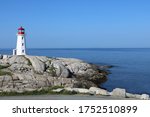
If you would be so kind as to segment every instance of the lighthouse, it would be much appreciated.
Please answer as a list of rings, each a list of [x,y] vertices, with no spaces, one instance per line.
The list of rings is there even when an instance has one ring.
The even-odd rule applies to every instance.
[[[13,55],[26,55],[26,46],[25,33],[25,29],[23,27],[19,27],[21,28],[18,28],[17,36],[17,40],[16,49],[13,50]]]

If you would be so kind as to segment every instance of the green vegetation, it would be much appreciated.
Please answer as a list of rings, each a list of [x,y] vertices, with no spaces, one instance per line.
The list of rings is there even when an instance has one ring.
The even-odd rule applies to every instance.
[[[7,75],[12,76],[12,73],[10,72],[8,72],[0,70],[0,76]]]
[[[10,66],[8,65],[0,65],[0,70],[3,69],[8,68]]]
[[[30,60],[23,55],[24,57],[28,62],[28,64],[26,65],[32,66],[32,64]]]
[[[50,90],[52,90],[60,88],[64,88],[64,86],[52,86],[54,87],[49,87]]]
[[[28,62],[28,65],[31,66],[32,66],[32,64],[30,60],[28,59],[27,58]]]
[[[0,65],[0,76],[6,75],[10,75],[11,77],[12,73],[10,72],[4,71],[2,70],[9,67],[9,65]]]
[[[53,86],[55,87],[50,87],[46,89],[37,90],[33,91],[26,91],[21,93],[15,92],[0,92],[0,96],[14,96],[29,95],[52,95],[50,94],[57,95],[73,95],[78,93],[74,91],[73,92],[69,91],[63,90],[60,92],[53,92],[52,90],[60,88],[64,88],[61,86]]]
[[[48,73],[52,75],[50,76],[54,76],[52,77],[56,76],[56,69],[52,64],[48,69]]]
[[[48,61],[50,65],[52,61],[50,60],[48,60]]]

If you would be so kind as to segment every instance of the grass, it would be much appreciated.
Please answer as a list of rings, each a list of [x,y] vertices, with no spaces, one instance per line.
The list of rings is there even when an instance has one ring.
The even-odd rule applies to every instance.
[[[12,76],[12,73],[10,72],[8,72],[0,70],[0,76],[7,75]]]
[[[73,92],[69,91],[63,90],[60,92],[53,92],[52,90],[60,88],[64,88],[61,86],[53,86],[55,87],[50,87],[46,89],[43,89],[39,91],[40,90],[30,91],[26,91],[21,93],[15,92],[0,92],[0,96],[16,96],[31,95],[46,95],[44,94],[49,95],[73,95],[78,93],[74,91]]]
[[[8,68],[10,66],[8,65],[0,65],[0,76],[6,75],[10,75],[11,77],[12,73],[11,72],[3,71],[2,69]]]
[[[54,87],[49,87],[50,90],[54,90],[60,88],[64,88],[64,86],[52,86]]]
[[[9,67],[9,65],[0,65],[0,69],[4,69]]]

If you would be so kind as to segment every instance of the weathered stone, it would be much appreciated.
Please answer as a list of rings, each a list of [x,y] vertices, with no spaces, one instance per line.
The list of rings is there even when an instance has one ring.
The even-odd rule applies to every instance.
[[[8,75],[3,76],[4,79],[2,80],[7,81],[11,81],[12,79],[12,77]]]
[[[70,87],[66,87],[64,88],[67,92],[68,91],[72,92],[73,90],[74,89]]]
[[[3,55],[3,59],[5,59],[9,58],[9,55]]]
[[[62,86],[62,82],[60,80],[56,79],[53,81],[53,85],[56,86]]]
[[[12,92],[12,89],[8,88],[3,88],[3,92]]]
[[[142,98],[140,99],[149,100],[149,95],[147,94],[142,94],[141,97]]]
[[[126,96],[126,90],[124,89],[119,88],[115,88],[114,90],[113,88],[112,95],[112,96],[121,97],[125,98]]]
[[[65,91],[69,91],[73,92],[73,91],[78,93],[85,94],[89,94],[91,92],[87,89],[83,88],[72,88],[68,87],[63,89],[67,90]]]
[[[45,56],[36,56],[39,60],[45,63],[46,62],[50,59],[49,58]]]
[[[54,58],[50,58],[42,56],[27,56],[29,55],[21,56],[9,56],[5,55],[3,58],[5,59],[0,59],[0,65],[3,66],[9,66],[7,67],[2,68],[3,70],[4,71],[12,73],[12,76],[6,76],[8,75],[0,76],[0,86],[2,90],[5,89],[9,91],[11,88],[16,91],[24,91],[27,89],[37,89],[45,87],[54,86],[62,86],[67,87],[82,88],[80,89],[76,89],[72,90],[75,91],[75,90],[80,93],[89,93],[88,88],[99,85],[99,82],[96,84],[97,81],[93,81],[94,75],[94,73],[98,74],[98,70],[92,67],[92,65],[84,62],[84,61],[77,59]],[[102,79],[98,75],[98,81],[100,81],[99,78]],[[52,74],[49,73],[51,72]],[[81,77],[79,76],[82,75]]]
[[[141,99],[141,95],[137,94],[135,94],[135,98],[137,99]]]
[[[81,75],[87,73],[87,71],[86,70],[90,67],[89,64],[78,62],[80,63],[73,63],[67,66],[71,72],[73,72],[75,74],[80,74]]]
[[[89,93],[89,90],[88,89],[80,88],[73,88],[73,92],[74,91],[78,93],[87,94]]]
[[[67,78],[69,76],[69,72],[67,68],[66,70],[66,66],[65,68],[60,62],[54,61],[53,60],[52,65],[51,67],[55,67],[53,69],[55,70],[57,78],[58,77]],[[53,68],[49,69],[52,70],[52,69]]]
[[[17,55],[19,56],[16,55],[14,56],[12,56],[8,61],[8,62],[10,65],[13,64],[28,64],[29,61],[23,56],[21,55]]]
[[[49,59],[46,63],[45,61],[46,69],[50,67],[51,67],[51,61]]]
[[[36,91],[36,89],[30,88],[25,88],[24,91],[33,92],[31,91]]]
[[[105,96],[110,95],[108,91],[106,90],[95,87],[90,87],[89,91],[90,91],[91,94],[102,95],[107,95]]]
[[[63,86],[68,87],[73,87],[74,81],[74,79],[72,78],[61,78],[61,82]]]
[[[24,56],[29,59],[32,64],[32,65],[34,69],[37,73],[43,73],[46,69],[46,68],[45,64],[41,61],[35,56]]]
[[[89,89],[91,87],[96,87],[97,85],[91,81],[89,80],[83,80],[81,77],[79,80],[75,80],[73,84],[73,87],[76,88],[84,88]]]
[[[126,97],[129,98],[137,98],[136,94],[128,93],[126,93]]]
[[[52,90],[54,92],[55,92],[59,93],[64,90],[63,88],[60,88]]]
[[[10,70],[15,71],[26,72],[31,70],[31,67],[25,64],[15,64],[17,63],[13,64],[9,67]]]
[[[58,58],[59,63],[60,62],[69,69],[69,71],[75,74],[79,73],[83,73],[92,66],[89,65],[91,64],[86,63],[83,61],[78,59],[70,58]]]

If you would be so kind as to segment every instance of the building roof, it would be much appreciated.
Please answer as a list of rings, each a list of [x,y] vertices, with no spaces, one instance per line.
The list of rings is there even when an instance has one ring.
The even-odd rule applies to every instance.
[[[24,30],[24,29],[21,25],[20,29],[19,27],[18,30]]]

